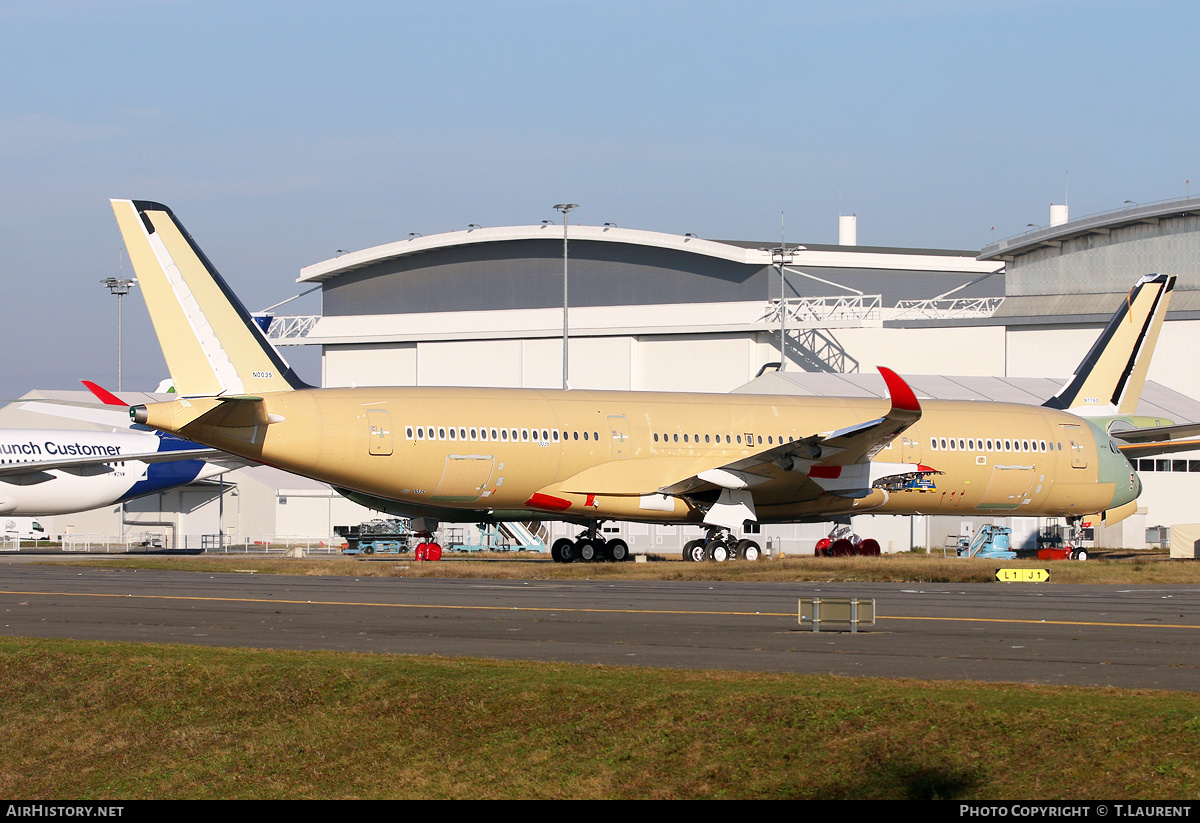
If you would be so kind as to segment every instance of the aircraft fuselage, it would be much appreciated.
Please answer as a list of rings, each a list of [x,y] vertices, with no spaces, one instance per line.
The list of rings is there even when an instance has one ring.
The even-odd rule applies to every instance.
[[[888,400],[874,399],[597,391],[405,387],[310,389],[263,394],[254,419],[236,419],[216,397],[147,405],[145,423],[203,444],[330,483],[360,502],[396,513],[463,522],[550,518],[584,522],[609,519],[661,523],[700,523],[713,491],[662,495],[658,489],[783,444],[861,423],[888,412]],[[892,479],[852,493],[830,486],[822,466],[770,466],[771,480],[753,494],[759,522],[796,522],[854,513],[1078,516],[1112,509],[1136,499],[1141,487],[1136,474],[1105,433],[1070,413],[1041,407],[987,402],[923,400],[920,420],[872,457],[877,463],[921,465],[920,477]]]

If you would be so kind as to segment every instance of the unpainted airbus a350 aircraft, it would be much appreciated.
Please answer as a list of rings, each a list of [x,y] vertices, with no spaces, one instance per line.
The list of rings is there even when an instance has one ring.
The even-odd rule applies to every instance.
[[[692,557],[759,554],[757,544],[734,536],[747,523],[826,521],[859,513],[1063,516],[1072,519],[1103,512],[1111,522],[1132,512],[1142,485],[1106,427],[1111,417],[1129,418],[1145,377],[1147,355],[1160,324],[1174,279],[1155,274],[1141,280],[1070,383],[1045,406],[917,399],[902,378],[882,367],[889,400],[611,391],[405,387],[313,389],[297,378],[168,208],[148,201],[113,200],[114,211],[181,400],[131,407],[134,421],[332,485],[352,500],[387,512],[452,522],[560,519],[588,528],[580,540],[555,543],[556,560],[605,552],[620,560],[629,547],[599,538],[599,523],[614,520],[706,526],[709,538],[691,544]]]

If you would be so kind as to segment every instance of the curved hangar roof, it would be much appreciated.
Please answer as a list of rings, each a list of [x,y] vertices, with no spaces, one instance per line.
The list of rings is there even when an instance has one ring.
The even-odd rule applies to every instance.
[[[542,308],[562,305],[562,224],[471,229],[409,239],[349,253],[302,268],[298,282],[322,283],[324,315],[367,315],[449,311]],[[571,303],[579,307],[702,302],[762,301],[778,296],[778,277],[772,278],[770,244],[737,243],[608,226],[570,225],[569,236]],[[930,296],[962,283],[962,276],[992,272],[997,264],[976,262],[975,252],[811,245],[791,248],[791,266],[812,276],[789,275],[789,288],[802,297],[843,293],[835,284],[868,293],[883,293],[885,303],[901,298]]]

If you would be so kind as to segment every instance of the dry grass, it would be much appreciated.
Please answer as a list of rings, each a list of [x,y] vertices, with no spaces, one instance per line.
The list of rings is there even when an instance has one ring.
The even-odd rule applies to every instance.
[[[449,558],[440,562],[415,562],[410,558],[395,556],[366,559],[340,557],[283,559],[251,555],[187,557],[153,557],[97,558],[70,562],[111,567],[169,569],[199,571],[253,571],[257,573],[349,576],[524,579],[570,579],[819,582],[929,582],[952,583],[993,582],[997,568],[1050,568],[1054,583],[1129,584],[1200,584],[1200,563],[1168,560],[1163,554],[1122,552],[1106,555],[1084,562],[997,561],[949,558],[934,555],[902,554],[871,558],[826,558],[798,557],[759,562],[689,563],[668,560],[646,563],[556,564],[538,555],[500,555],[491,557]]]

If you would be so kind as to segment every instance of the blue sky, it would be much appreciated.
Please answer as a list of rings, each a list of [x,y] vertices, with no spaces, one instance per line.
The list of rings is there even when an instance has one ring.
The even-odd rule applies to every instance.
[[[1200,13],[1193,3],[995,2],[553,2],[224,2],[220,0],[0,0],[0,274],[7,367],[0,377],[0,397],[14,397],[31,388],[74,388],[81,377],[116,386],[116,305],[98,280],[130,273],[107,201],[111,196],[158,200],[170,205],[250,308],[259,309],[296,293],[299,268],[346,250],[478,224],[507,226],[555,218],[553,203],[576,202],[578,220],[728,239],[775,239],[784,213],[789,241],[836,243],[838,213],[857,213],[861,244],[972,249],[1047,221],[1050,202],[1062,203],[1068,181],[1072,216],[1184,195],[1197,165],[1200,112],[1195,91]],[[125,300],[125,388],[149,389],[167,375],[142,302]],[[304,376],[316,381],[316,358],[286,350]],[[319,310],[312,296],[292,304],[299,313]]]

